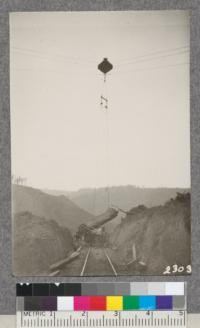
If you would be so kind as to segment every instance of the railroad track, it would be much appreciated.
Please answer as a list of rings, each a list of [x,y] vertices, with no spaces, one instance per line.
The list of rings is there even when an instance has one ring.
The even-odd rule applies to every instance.
[[[94,248],[90,247],[88,250],[86,255],[84,261],[80,274],[80,276],[97,275],[95,276],[102,275],[112,275],[116,276],[118,275],[116,270],[105,248]],[[102,269],[102,274],[101,272]]]
[[[84,276],[102,276],[106,275],[111,276],[118,276],[117,272],[105,248],[99,248],[91,247],[87,249],[80,249],[79,256],[72,256],[74,253],[67,258],[52,265],[51,270],[48,274],[50,276],[67,276],[71,275]]]

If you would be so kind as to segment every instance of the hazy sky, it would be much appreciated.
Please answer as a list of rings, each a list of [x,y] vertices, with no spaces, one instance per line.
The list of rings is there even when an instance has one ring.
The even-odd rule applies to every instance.
[[[40,188],[72,190],[87,187],[96,187],[109,185],[121,185],[130,184],[142,186],[190,187],[189,88],[189,13],[182,11],[145,11],[143,12],[100,12],[14,13],[10,14],[11,87],[12,173],[26,177],[29,185]],[[114,67],[107,79],[105,88],[102,74],[97,70],[97,66],[104,57],[108,58]],[[100,108],[100,94],[106,95],[110,101],[108,111]]]

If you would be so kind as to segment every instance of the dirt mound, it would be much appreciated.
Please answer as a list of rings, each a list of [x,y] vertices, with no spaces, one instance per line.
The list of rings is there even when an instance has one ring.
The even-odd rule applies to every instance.
[[[14,217],[13,230],[13,272],[16,276],[41,275],[48,274],[49,265],[67,256],[67,254],[73,250],[73,240],[70,231],[66,228],[60,227],[55,221],[36,216],[29,212],[17,213]]]
[[[164,205],[150,208],[143,206],[131,209],[128,214],[115,229],[110,240],[112,247],[111,256],[113,261],[119,266],[126,267],[135,256],[137,260],[146,263],[146,270],[148,274],[162,274],[166,267],[167,266],[176,264],[185,266],[189,265],[191,260],[190,255],[191,242],[190,223],[191,214],[190,211],[190,193],[182,194],[178,193],[176,198],[169,201]],[[134,274],[134,269],[129,268],[127,273]]]
[[[69,229],[74,232],[80,224],[84,223],[93,218],[93,216],[84,210],[81,209],[65,196],[56,196],[47,194],[37,189],[25,186],[17,185],[13,185],[12,191],[13,207],[13,214],[20,213],[18,212],[28,211],[39,217],[44,217],[48,220],[53,220],[57,222],[61,226],[67,227]]]

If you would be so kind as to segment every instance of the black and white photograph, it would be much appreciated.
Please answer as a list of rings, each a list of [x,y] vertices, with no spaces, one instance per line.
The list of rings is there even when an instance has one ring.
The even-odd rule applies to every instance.
[[[190,155],[190,44],[189,11],[179,10],[152,11],[44,12],[10,12],[10,96],[12,195],[12,267],[14,276],[79,276],[186,275],[191,274],[191,200]]]

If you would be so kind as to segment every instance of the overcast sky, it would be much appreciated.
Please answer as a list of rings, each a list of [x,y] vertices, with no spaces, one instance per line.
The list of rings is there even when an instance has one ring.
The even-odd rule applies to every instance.
[[[40,188],[75,190],[79,188],[129,184],[152,187],[190,187],[189,90],[189,14],[183,11],[145,11],[143,12],[118,12],[46,13],[14,13],[10,14],[11,88],[11,126],[12,148],[12,174],[27,177],[29,185]],[[96,68],[105,56],[113,65],[113,69],[107,78],[106,86],[103,82],[103,76]],[[109,100],[109,109],[100,109],[100,94],[106,95]]]

